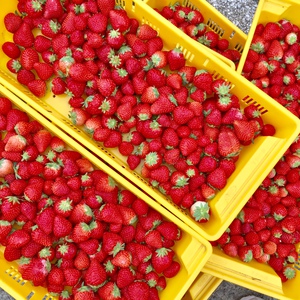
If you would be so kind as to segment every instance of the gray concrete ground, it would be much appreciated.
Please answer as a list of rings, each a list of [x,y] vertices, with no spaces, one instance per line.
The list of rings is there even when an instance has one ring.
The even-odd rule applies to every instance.
[[[246,33],[248,33],[253,16],[255,12],[258,0],[208,0],[209,4],[210,3],[237,26],[241,29]],[[263,299],[268,300],[274,300],[274,298],[269,297],[244,288],[225,281],[224,280],[221,284],[212,295],[208,300],[238,300],[246,296],[250,295],[254,295]],[[6,293],[0,288],[0,300],[13,300],[13,298]]]

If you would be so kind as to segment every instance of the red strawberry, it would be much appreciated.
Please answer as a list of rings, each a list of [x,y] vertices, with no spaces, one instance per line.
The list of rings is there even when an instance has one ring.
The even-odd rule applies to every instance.
[[[87,224],[83,222],[79,222],[81,223],[77,223],[74,227],[71,234],[71,239],[76,243],[82,242],[88,240],[91,235],[91,230],[88,224]]]
[[[17,79],[21,84],[28,85],[29,82],[35,79],[35,77],[32,71],[23,69],[19,71],[18,70]],[[21,65],[20,66],[21,68]]]
[[[64,13],[62,4],[61,3],[59,0],[47,0],[45,4],[43,17],[44,16],[47,19],[59,19],[63,14]]]
[[[127,268],[131,265],[132,259],[132,257],[129,251],[125,250],[121,250],[112,258],[111,262],[114,266],[122,268]]]
[[[211,94],[212,92],[212,86],[213,80],[212,76],[208,71],[204,70],[197,70],[194,75],[193,82],[194,85],[199,89],[201,89],[207,93],[205,94]]]
[[[114,9],[113,9],[109,11],[109,16],[112,27],[116,30],[119,29],[119,31],[123,33],[125,31],[129,29],[130,24],[130,20],[125,10],[121,9],[120,10]]]
[[[155,30],[147,24],[141,24],[137,30],[137,37],[143,40],[149,40],[157,36],[157,31]]]
[[[43,97],[46,93],[46,89],[47,89],[45,81],[38,79],[36,79],[28,83],[28,87],[31,92],[36,96],[39,97]]]
[[[39,77],[41,79],[45,81],[49,79],[53,74],[53,69],[49,64],[40,62],[36,62],[33,66],[33,67],[37,73],[37,74]]]
[[[71,233],[72,229],[72,225],[70,221],[67,220],[67,219],[60,215],[56,215],[54,218],[53,227],[53,232],[55,236],[59,238],[67,236]]]
[[[91,287],[87,286],[83,286],[79,288],[74,292],[74,300],[80,300],[93,299],[94,297],[94,293]]]
[[[1,219],[0,222],[0,241],[7,237],[11,231],[12,227],[12,225],[9,221]]]
[[[163,247],[156,250],[155,251],[153,255],[152,254],[151,262],[154,268],[157,273],[161,273],[171,265],[173,260],[174,255],[174,251],[170,249],[166,248]]]
[[[246,207],[245,206],[239,214],[238,217],[243,223],[252,223],[256,220],[261,216],[261,212],[254,208]]]
[[[264,76],[269,72],[268,67],[268,62],[264,61],[259,61],[255,63],[253,67],[253,70],[250,75],[252,79],[256,79],[260,78]]]
[[[105,281],[107,276],[104,267],[96,260],[98,259],[91,259],[90,265],[89,266],[84,275],[84,280],[87,286],[97,286],[101,284]]]
[[[11,12],[11,13],[6,14],[4,18],[4,23],[6,30],[12,33],[16,32],[18,30],[22,23],[22,18],[18,15],[14,13]]]
[[[137,299],[143,299],[141,298],[148,299],[149,297],[149,289],[150,289],[147,283],[143,281],[133,281],[127,288],[128,294],[130,298],[128,299],[132,300]]]
[[[207,183],[213,187],[217,189],[223,189],[226,185],[227,181],[227,177],[225,171],[221,168],[217,168],[211,172],[208,176],[207,179]]]
[[[27,48],[32,47],[34,44],[34,36],[31,30],[31,28],[29,24],[25,22],[22,22],[22,23],[18,29],[14,32],[13,39],[14,43],[22,47]]]
[[[111,281],[106,283],[99,288],[97,292],[103,299],[107,299],[116,300],[119,298],[120,298],[121,293],[119,288],[121,288],[117,284]]]
[[[22,229],[18,229],[11,233],[7,238],[7,244],[14,248],[20,248],[27,244],[30,240],[30,236],[26,231]]]
[[[103,0],[97,0],[97,4],[99,9],[100,9],[101,13],[102,13],[106,16],[108,16],[110,11],[110,10],[114,9],[115,3],[115,1],[113,0],[107,0],[101,1]]]
[[[238,255],[241,260],[245,262],[250,262],[253,258],[253,254],[251,246],[246,245],[244,246],[240,246],[238,249]]]
[[[281,60],[283,56],[284,52],[280,42],[279,41],[275,39],[276,40],[272,40],[272,41],[269,48],[266,54],[268,58],[268,59]]]
[[[239,120],[235,120],[233,123],[234,127],[234,131],[239,140],[243,143],[244,142],[248,142],[252,140],[254,138],[255,132],[253,127],[249,121]]]
[[[15,43],[10,42],[6,42],[2,45],[2,49],[5,54],[9,57],[15,59],[19,57],[21,53],[20,49],[18,47]]]
[[[52,139],[52,136],[50,132],[44,129],[42,129],[35,133],[33,137],[34,142],[39,152],[42,153],[45,151],[50,144]]]
[[[50,263],[48,260],[37,258],[33,258],[28,265],[24,271],[22,275],[22,277],[26,280],[30,280],[36,285],[41,285],[44,281],[49,273],[51,268]]]
[[[238,139],[234,133],[230,131],[221,131],[218,137],[218,151],[222,156],[227,157],[237,156],[239,154],[240,150],[240,143]]]
[[[167,56],[168,61],[170,70],[173,71],[178,70],[184,66],[185,64],[185,59],[182,51],[178,48],[174,48],[174,49],[168,51]]]
[[[261,35],[264,40],[268,41],[277,39],[279,37],[281,30],[281,28],[279,24],[274,22],[268,22],[265,26],[263,31]]]

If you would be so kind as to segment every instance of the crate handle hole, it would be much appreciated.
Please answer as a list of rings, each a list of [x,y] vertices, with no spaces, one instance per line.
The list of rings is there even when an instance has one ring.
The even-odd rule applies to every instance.
[[[34,295],[34,292],[29,292],[31,293],[27,295],[26,300],[27,300],[31,299]]]

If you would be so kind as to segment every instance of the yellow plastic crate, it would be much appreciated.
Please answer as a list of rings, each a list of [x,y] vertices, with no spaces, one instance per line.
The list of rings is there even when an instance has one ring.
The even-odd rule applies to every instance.
[[[246,41],[242,55],[237,70],[238,73],[241,74],[244,65],[249,51],[254,34],[257,24],[265,24],[269,22],[276,22],[282,19],[286,19],[299,26],[300,26],[299,13],[300,15],[300,2],[296,0],[260,0],[257,7],[249,32],[247,41]]]
[[[252,103],[259,106],[265,123],[274,123],[277,130],[274,137],[258,137],[254,143],[242,150],[234,172],[228,181],[226,186],[210,203],[212,215],[208,223],[199,223],[194,220],[187,211],[182,209],[174,204],[171,199],[165,196],[156,189],[150,186],[148,182],[141,177],[139,170],[133,171],[127,166],[126,157],[121,156],[116,149],[104,149],[100,143],[93,141],[89,135],[80,128],[73,125],[68,116],[70,109],[67,96],[54,96],[49,92],[41,99],[32,95],[28,89],[17,82],[14,75],[7,70],[6,65],[8,60],[0,49],[0,83],[24,100],[29,105],[42,114],[103,160],[151,197],[156,200],[185,223],[194,229],[205,238],[209,240],[215,240],[220,237],[260,184],[297,136],[300,130],[300,121],[288,111],[265,94],[244,78],[233,71],[230,67],[216,59],[216,57],[204,47],[199,47],[197,43],[191,43],[182,32],[174,31],[170,36],[169,22],[163,18],[157,19],[149,6],[142,2],[135,2],[131,0],[117,2],[124,7],[130,17],[136,18],[139,22],[148,24],[157,30],[159,34],[164,41],[165,49],[181,48],[187,60],[187,65],[192,65],[199,69],[206,69],[213,74],[214,78],[226,78],[231,84],[231,92],[239,97],[242,108]],[[16,9],[17,0],[12,0],[3,4],[0,14],[0,21],[4,18],[5,14]],[[12,40],[12,35],[6,31],[2,21],[0,27],[0,42]]]
[[[294,265],[295,269],[297,270],[295,278],[283,283],[279,277],[271,267],[266,264],[259,263],[254,260],[248,263],[243,262],[237,258],[232,258],[223,253],[223,251],[214,246],[213,254],[203,269],[203,272],[241,286],[281,300],[295,300],[299,299],[300,273],[300,242],[297,246],[297,250],[299,254],[299,259]]]
[[[183,300],[207,300],[213,293],[222,282],[223,280],[212,275],[201,272],[191,286],[187,292],[182,299]]]
[[[190,7],[190,8],[199,10],[204,16],[204,21],[210,30],[214,31],[218,34],[220,38],[226,38],[229,42],[229,48],[237,50],[241,53],[243,52],[243,49],[247,39],[247,35],[240,29],[211,5],[211,4],[204,0],[135,0],[138,1],[143,1],[149,6],[154,9],[155,8],[161,10],[165,6],[171,5],[175,3],[180,3],[180,5]],[[213,54],[232,68],[236,70],[236,65],[232,61],[220,54],[206,47]],[[205,47],[201,44],[199,42],[195,41],[187,35],[185,35],[187,39],[201,47]],[[173,30],[180,30],[176,26],[169,22],[169,27]],[[156,13],[158,18],[163,18],[159,13],[153,12]]]
[[[180,300],[193,282],[212,253],[212,248],[210,243],[158,203],[149,197],[139,189],[130,183],[119,174],[85,148],[80,145],[73,139],[62,131],[19,98],[0,84],[0,95],[9,98],[14,104],[18,108],[24,111],[33,119],[37,120],[54,135],[60,137],[70,149],[74,149],[91,162],[95,167],[107,173],[122,188],[129,190],[157,211],[166,219],[176,224],[182,230],[182,239],[175,243],[174,249],[177,258],[182,268],[177,275],[171,279],[167,279],[167,288],[159,294],[161,300],[175,299]],[[28,282],[21,279],[17,269],[17,263],[4,261],[3,254],[4,247],[0,247],[0,286],[18,300],[26,298],[31,291],[35,295],[29,299],[42,299],[47,293],[46,289],[39,287],[34,287]],[[52,299],[49,295],[47,299]]]

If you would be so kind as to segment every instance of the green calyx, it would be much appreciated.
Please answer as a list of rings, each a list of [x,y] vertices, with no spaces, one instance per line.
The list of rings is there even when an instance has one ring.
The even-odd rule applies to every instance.
[[[184,176],[179,176],[177,180],[176,181],[176,187],[182,187],[188,184],[189,178]]]
[[[158,160],[159,160],[158,153],[156,152],[150,152],[146,155],[145,159],[145,163],[146,161],[147,165],[152,166],[156,164],[157,164]]]
[[[168,255],[168,254],[171,250],[167,248],[163,247],[158,249],[154,252],[156,252],[156,256],[159,257],[164,257]]]
[[[296,270],[294,268],[290,267],[285,267],[284,271],[283,272],[284,276],[288,279],[293,279],[296,275]]]
[[[191,208],[193,209],[193,216],[196,221],[207,220],[209,220],[210,216],[209,211],[210,213],[210,208],[208,203],[203,201],[198,201],[194,203]]]

